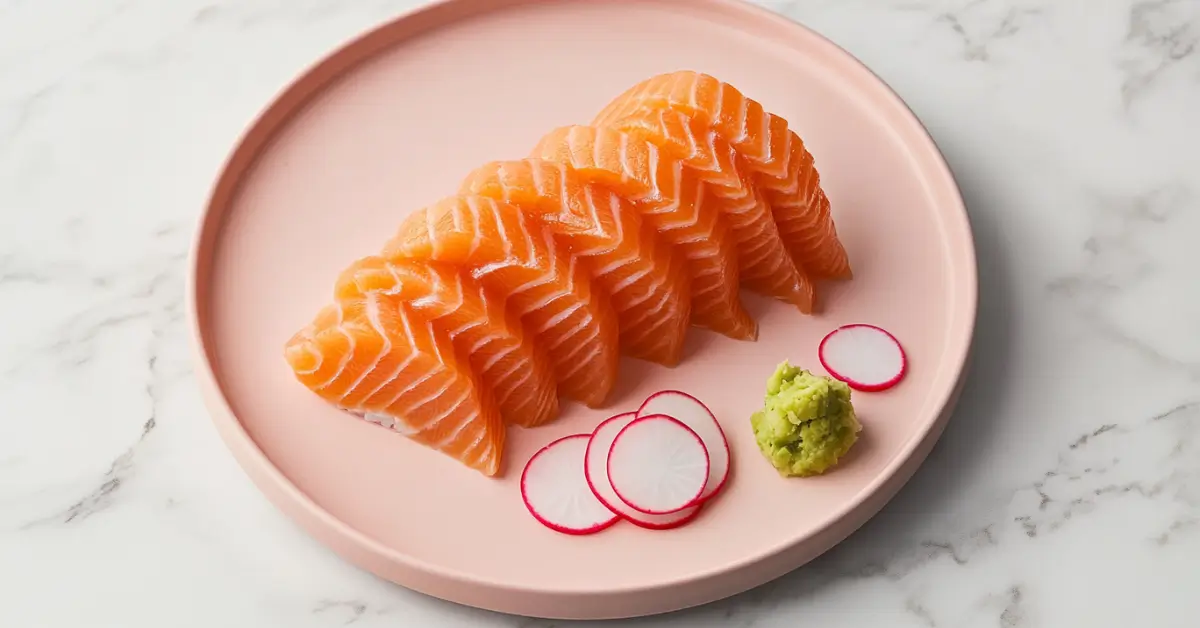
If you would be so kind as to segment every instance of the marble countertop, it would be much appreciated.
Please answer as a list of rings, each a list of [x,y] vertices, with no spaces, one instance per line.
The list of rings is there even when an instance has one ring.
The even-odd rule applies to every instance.
[[[1200,598],[1200,246],[1200,3],[1194,0],[810,0],[771,2],[762,3],[806,23],[858,55],[906,99],[936,137],[960,179],[976,232],[982,286],[976,365],[957,413],[938,447],[907,488],[863,530],[812,564],[760,589],[703,608],[628,623],[632,626],[1015,627],[1195,626]],[[190,373],[181,281],[192,227],[216,170],[245,123],[298,69],[343,40],[412,4],[401,0],[0,0],[0,530],[0,625],[16,628],[114,627],[564,626],[462,608],[400,589],[348,566],[303,534],[261,497],[226,451],[205,415]]]

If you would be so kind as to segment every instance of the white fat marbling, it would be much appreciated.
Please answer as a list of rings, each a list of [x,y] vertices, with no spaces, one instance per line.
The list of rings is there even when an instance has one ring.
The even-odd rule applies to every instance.
[[[961,181],[978,239],[982,287],[977,364],[959,411],[939,447],[903,493],[860,533],[811,565],[760,589],[704,608],[632,622],[631,626],[1016,627],[1195,626],[1200,600],[1200,251],[1200,3],[1195,0],[763,0],[763,4],[807,23],[858,55],[903,95],[937,137]],[[182,271],[191,229],[213,175],[244,124],[292,75],[330,47],[411,4],[402,0],[0,0],[0,524],[0,625],[15,627],[114,627],[551,626],[454,606],[399,589],[347,566],[302,534],[259,495],[223,448],[206,417],[191,379],[182,309]]]

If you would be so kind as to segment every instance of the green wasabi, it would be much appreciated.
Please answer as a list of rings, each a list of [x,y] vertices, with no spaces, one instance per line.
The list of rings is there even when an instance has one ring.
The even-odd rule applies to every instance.
[[[769,379],[763,408],[752,415],[750,421],[759,447],[769,462],[784,476],[806,477],[821,474],[837,464],[856,442],[861,428],[851,403],[851,389],[843,382],[827,377],[818,376],[790,364],[785,359]]]

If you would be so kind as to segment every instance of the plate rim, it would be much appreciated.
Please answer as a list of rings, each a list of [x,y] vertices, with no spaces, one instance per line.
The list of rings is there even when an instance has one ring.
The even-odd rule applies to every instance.
[[[211,421],[236,461],[264,496],[319,544],[351,563],[387,581],[437,598],[497,612],[528,614],[532,606],[542,609],[535,616],[556,619],[604,619],[643,616],[678,610],[721,599],[766,583],[828,551],[876,515],[921,466],[952,416],[971,366],[978,316],[978,261],[972,223],[956,176],[928,129],[893,88],[855,55],[801,22],[743,0],[687,0],[688,9],[737,11],[809,39],[812,44],[848,61],[875,83],[893,114],[898,114],[929,157],[953,204],[942,213],[958,218],[967,267],[956,270],[964,275],[952,288],[967,291],[955,301],[964,308],[965,335],[949,344],[941,366],[957,372],[954,382],[927,406],[937,415],[901,445],[895,459],[840,508],[832,511],[810,535],[791,538],[761,553],[688,576],[654,584],[602,589],[542,589],[504,583],[447,568],[404,553],[377,540],[333,515],[290,481],[257,444],[231,407],[217,376],[199,310],[212,256],[205,256],[219,238],[228,208],[222,197],[234,195],[248,169],[235,166],[244,159],[251,163],[269,146],[275,134],[318,93],[341,74],[384,49],[413,37],[413,31],[397,37],[388,34],[408,23],[410,32],[420,21],[431,21],[438,27],[468,17],[546,0],[437,0],[390,16],[336,45],[294,73],[243,126],[213,177],[203,208],[194,225],[187,263],[185,306],[194,374]],[[652,596],[668,592],[679,595],[679,599],[622,604],[616,609],[590,603],[573,610],[563,601],[604,600],[611,606],[619,596]],[[536,604],[505,599],[513,595],[549,597],[560,601]],[[813,551],[797,552],[815,539],[836,531]],[[704,583],[705,595],[681,595],[682,589]],[[490,593],[463,595],[463,587],[481,587]],[[403,578],[383,574],[389,566],[405,572]],[[734,577],[760,566],[754,577]]]

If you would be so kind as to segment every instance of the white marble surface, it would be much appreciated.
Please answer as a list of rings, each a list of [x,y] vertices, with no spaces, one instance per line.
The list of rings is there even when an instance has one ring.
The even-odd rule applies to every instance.
[[[1200,246],[1200,3],[1196,0],[804,0],[765,4],[809,24],[855,53],[895,87],[930,127],[960,177],[977,233],[982,295],[977,367],[956,417],[934,455],[897,499],[861,532],[810,566],[758,590],[690,612],[632,622],[635,626],[1146,627],[1196,626],[1200,597]],[[182,305],[182,272],[192,225],[221,159],[249,117],[291,76],[323,51],[408,5],[400,0],[0,0],[0,543],[0,624],[7,627],[550,626],[454,606],[399,589],[345,565],[305,536],[263,500],[228,455],[204,415],[190,373]]]

